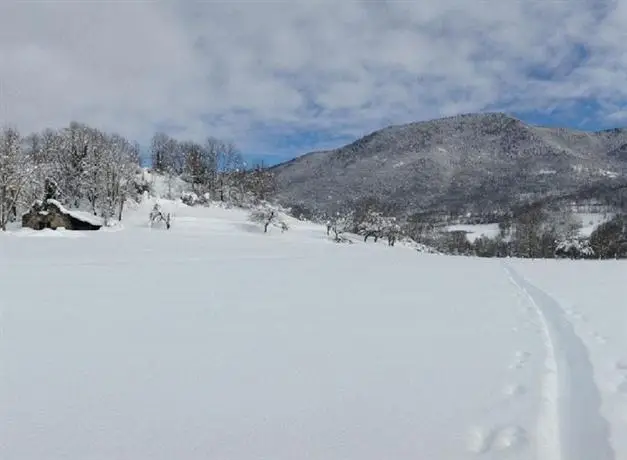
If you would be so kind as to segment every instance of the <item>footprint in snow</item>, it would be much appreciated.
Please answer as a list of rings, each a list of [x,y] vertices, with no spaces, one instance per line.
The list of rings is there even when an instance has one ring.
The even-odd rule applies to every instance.
[[[600,344],[602,345],[606,344],[608,340],[607,339],[606,337],[598,333],[594,332],[593,335],[594,339]]]
[[[520,351],[516,352],[515,357],[513,364],[510,365],[510,369],[520,369],[525,366],[527,362],[530,355],[530,353],[528,352],[523,351]]]
[[[510,426],[500,429],[495,437],[492,448],[499,451],[520,448],[527,444],[528,440],[527,432],[519,426]]]
[[[522,448],[527,444],[528,440],[527,432],[521,427],[514,425],[492,428],[480,427],[474,427],[470,430],[467,442],[467,447],[469,452],[477,454],[484,454],[491,451],[502,451]]]
[[[582,322],[586,322],[587,321],[586,316],[578,312],[574,312],[574,311],[569,315],[575,320],[577,320]]]
[[[517,397],[523,395],[527,392],[526,388],[522,385],[516,384],[512,384],[504,387],[502,391],[503,395],[509,398]]]
[[[467,450],[472,453],[478,454],[482,454],[488,451],[493,440],[494,436],[494,432],[488,428],[479,426],[475,426],[470,429],[468,433],[467,440]]]

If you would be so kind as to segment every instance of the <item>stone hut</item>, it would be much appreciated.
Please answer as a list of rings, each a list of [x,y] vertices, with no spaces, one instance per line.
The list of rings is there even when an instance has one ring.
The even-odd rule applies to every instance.
[[[31,228],[36,230],[64,228],[68,230],[77,230],[81,231],[88,230],[98,230],[103,226],[99,218],[85,213],[66,210],[58,201],[51,199],[43,201],[36,201],[28,212],[22,216],[22,226],[25,228]]]

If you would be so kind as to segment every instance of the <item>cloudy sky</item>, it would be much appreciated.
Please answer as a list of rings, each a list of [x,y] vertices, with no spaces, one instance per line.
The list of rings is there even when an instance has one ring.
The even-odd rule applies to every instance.
[[[287,159],[313,149],[337,146],[383,126],[467,112],[504,110],[532,122],[592,129],[627,124],[627,0],[473,0],[357,1],[353,0],[131,1],[44,1],[0,0],[0,123],[9,122],[26,131],[62,126],[73,120],[121,133],[144,144],[157,128],[182,138],[199,139],[212,135],[235,141],[244,153]]]

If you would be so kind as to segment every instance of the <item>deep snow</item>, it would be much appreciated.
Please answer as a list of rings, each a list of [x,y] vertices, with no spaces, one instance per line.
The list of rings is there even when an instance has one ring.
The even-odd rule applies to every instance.
[[[193,208],[166,202],[163,207],[175,215],[171,231],[146,227],[150,201],[133,210],[123,226],[96,232],[16,232],[0,235],[1,330],[0,343],[0,457],[4,460],[165,459],[356,459],[447,459],[627,460],[627,353],[624,262],[495,260],[420,254],[410,248],[370,244],[337,245],[328,240],[323,227],[291,220],[292,229],[283,234],[275,229],[265,235],[238,210]]]

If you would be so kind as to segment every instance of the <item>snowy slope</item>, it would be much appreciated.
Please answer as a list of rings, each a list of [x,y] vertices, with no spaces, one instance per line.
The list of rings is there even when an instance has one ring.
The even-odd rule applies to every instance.
[[[118,231],[43,233],[36,239],[27,231],[0,235],[0,279],[5,292],[0,310],[0,406],[0,456],[3,460],[112,459],[152,460],[191,459],[473,459],[586,460],[627,459],[627,444],[620,436],[627,431],[627,342],[624,337],[625,312],[622,304],[625,263],[504,261],[419,254],[409,248],[370,244],[337,245],[327,240],[323,227],[291,220],[292,229],[283,234],[275,229],[267,236],[247,221],[245,211],[185,207],[181,204],[163,203],[176,215],[171,231],[147,228],[148,202],[136,208]]]

